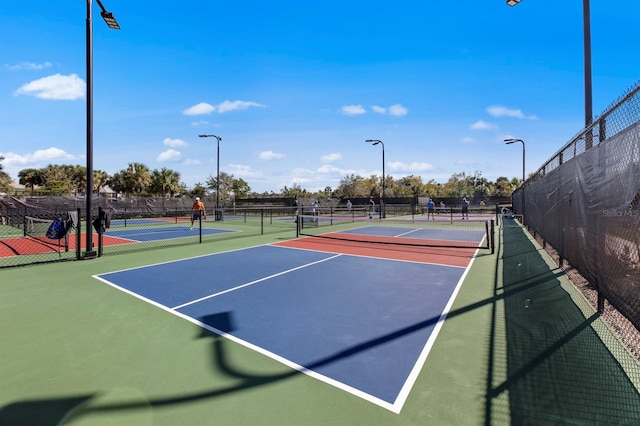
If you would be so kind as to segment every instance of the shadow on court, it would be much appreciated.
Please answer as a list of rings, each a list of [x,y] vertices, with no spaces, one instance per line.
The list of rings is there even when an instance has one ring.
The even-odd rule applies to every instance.
[[[508,415],[512,425],[566,424],[640,424],[640,395],[619,363],[592,327],[599,315],[594,314],[587,318],[560,284],[558,277],[563,274],[558,268],[550,270],[537,247],[528,238],[522,228],[505,228],[496,263],[496,277],[502,276],[503,288],[494,287],[495,302],[503,301],[504,323],[506,342],[498,341],[497,326],[500,320],[494,305],[492,318],[488,366],[485,425],[502,423]],[[501,382],[497,380],[495,371],[498,347],[506,351],[506,379]],[[495,401],[507,393],[509,414],[501,413]]]
[[[493,296],[449,312],[448,319],[487,306],[492,306],[491,329],[488,351],[485,424],[503,424],[508,417],[511,424],[523,425],[558,424],[637,424],[640,420],[640,396],[621,367],[591,327],[598,315],[586,318],[561,287],[559,278],[563,274],[558,268],[550,269],[537,249],[519,228],[505,229],[504,245],[498,244],[499,249],[495,272],[502,277],[503,287],[496,282]],[[142,412],[149,409],[179,405],[228,395],[291,378],[301,373],[292,369],[280,374],[255,374],[249,365],[245,368],[232,360],[227,349],[235,344],[215,333],[203,329],[196,338],[211,339],[211,362],[213,368],[234,379],[233,385],[192,393],[185,393],[147,399],[131,398],[115,402],[91,403],[102,395],[102,391],[59,398],[17,401],[3,407],[0,411],[0,425],[56,425],[89,416],[107,416],[125,411]],[[317,360],[305,366],[311,369],[328,364],[435,324],[441,319],[438,315]],[[224,333],[234,331],[233,312],[220,312],[199,319],[204,323]],[[506,379],[498,381],[495,369],[498,348],[506,350]],[[508,394],[509,413],[502,413],[494,401]],[[505,333],[499,335],[496,329],[503,320],[496,309],[503,306]]]

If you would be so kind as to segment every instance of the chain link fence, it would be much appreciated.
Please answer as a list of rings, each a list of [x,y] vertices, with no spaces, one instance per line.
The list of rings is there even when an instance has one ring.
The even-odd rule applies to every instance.
[[[550,245],[557,254],[560,265],[567,263],[589,282],[598,295],[597,308],[601,313],[606,300],[640,331],[640,80],[588,127],[563,147],[524,183],[524,187],[513,194],[513,205],[517,213],[524,193],[524,222],[528,229],[546,245]]]

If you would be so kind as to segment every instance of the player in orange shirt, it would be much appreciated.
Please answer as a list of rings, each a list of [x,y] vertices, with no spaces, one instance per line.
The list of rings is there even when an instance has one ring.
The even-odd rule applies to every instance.
[[[199,219],[202,216],[206,218],[205,207],[203,203],[200,199],[200,197],[196,197],[196,198],[192,206],[191,227],[189,228],[192,229],[194,224],[194,221]]]

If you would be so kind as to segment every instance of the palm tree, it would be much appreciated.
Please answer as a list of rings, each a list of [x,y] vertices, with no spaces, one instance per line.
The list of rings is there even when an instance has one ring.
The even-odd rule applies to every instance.
[[[43,184],[43,178],[42,174],[39,169],[27,168],[19,171],[18,175],[19,179],[19,183],[24,186],[31,189],[31,195],[34,196],[34,190],[35,186],[39,186]]]
[[[106,185],[109,178],[109,174],[101,170],[94,170],[93,173],[93,187],[95,193],[100,194],[101,190]]]
[[[148,167],[141,163],[134,162],[129,164],[125,172],[127,183],[129,187],[129,193],[133,193],[135,192],[139,193],[143,191],[151,182],[151,175]]]
[[[75,166],[72,178],[72,184],[76,193],[84,193],[86,189],[86,167],[78,165]]]
[[[161,170],[154,169],[151,173],[151,181],[150,192],[157,194],[164,195],[168,194],[173,195],[181,191],[180,174],[177,172],[163,167]]]

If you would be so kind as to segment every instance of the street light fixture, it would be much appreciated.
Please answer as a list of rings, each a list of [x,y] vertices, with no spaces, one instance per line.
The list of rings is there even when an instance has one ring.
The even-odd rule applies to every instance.
[[[369,139],[364,142],[371,143],[374,145],[380,144],[382,147],[382,195],[380,201],[380,218],[386,217],[385,211],[385,204],[384,199],[386,186],[385,181],[385,158],[384,143],[380,140]]]
[[[521,194],[521,212],[523,219],[524,224],[525,206],[525,142],[521,139],[517,139],[511,138],[509,139],[505,139],[506,144],[512,144],[518,142],[522,143],[522,180],[521,189],[522,187]]]
[[[93,64],[92,19],[91,9],[93,0],[87,0],[86,15],[86,188],[85,192],[86,204],[86,244],[84,256],[85,259],[91,259],[96,257],[97,253],[93,250],[92,232],[92,207],[93,185]],[[112,13],[108,12],[104,7],[100,0],[96,0],[101,10],[101,15],[110,29],[120,29],[119,25]]]
[[[216,204],[215,208],[217,211],[219,204],[219,198],[220,176],[219,172],[220,168],[219,166],[220,162],[220,142],[222,138],[218,136],[210,134],[209,135],[205,134],[199,135],[199,137],[203,138],[212,137],[216,138],[217,142],[217,167],[216,190]],[[218,217],[216,214],[216,218]]]
[[[590,0],[583,0],[583,33],[584,55],[584,98],[585,103],[584,107],[585,123],[585,128],[590,126],[593,122],[592,101],[592,71],[591,48],[590,12]],[[506,3],[509,6],[515,6],[522,0],[507,0]],[[590,139],[584,142],[589,144],[591,143]]]

